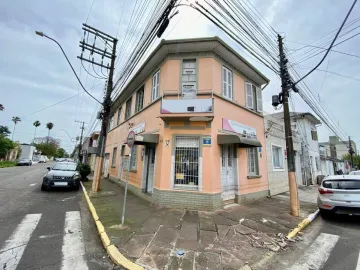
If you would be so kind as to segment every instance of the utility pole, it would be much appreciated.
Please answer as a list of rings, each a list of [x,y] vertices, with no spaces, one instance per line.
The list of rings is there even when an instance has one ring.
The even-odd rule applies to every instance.
[[[97,29],[86,24],[83,24],[84,36],[79,46],[83,49],[80,57],[77,57],[82,61],[86,61],[101,68],[101,74],[103,68],[109,71],[106,91],[105,93],[101,115],[102,120],[97,152],[96,159],[93,182],[92,185],[92,191],[95,192],[99,191],[100,187],[100,182],[102,174],[106,141],[106,137],[111,105],[111,95],[113,88],[113,77],[115,66],[117,39]],[[85,50],[89,52],[89,59],[82,57]],[[103,49],[96,46],[96,41],[102,42]],[[97,55],[101,57],[101,62],[95,60],[93,55]],[[93,36],[93,44],[88,43],[90,34]],[[110,64],[104,65],[104,59],[110,60]],[[111,53],[108,51],[110,46]],[[94,72],[96,73],[94,67],[93,65]]]
[[[296,180],[295,167],[295,159],[291,126],[291,119],[289,107],[289,90],[292,84],[288,71],[287,66],[288,61],[286,58],[283,47],[283,41],[282,37],[278,34],[278,40],[280,63],[279,61],[280,67],[281,86],[282,90],[279,96],[273,96],[273,105],[276,106],[282,103],[283,104],[284,118],[285,132],[286,146],[287,156],[288,172],[288,176],[290,199],[290,205],[291,215],[295,216],[299,216],[299,211],[300,209],[298,195],[298,188]]]
[[[349,144],[348,148],[349,148],[350,161],[351,171],[353,168],[353,154],[355,153],[352,146],[351,142],[351,138],[349,135],[348,139],[349,137]]]
[[[83,136],[83,132],[85,128],[84,127],[85,122],[83,121],[77,121],[77,120],[74,122],[82,124],[80,128],[81,130],[81,134],[80,138],[79,147],[78,158],[81,163],[81,158],[82,144]]]

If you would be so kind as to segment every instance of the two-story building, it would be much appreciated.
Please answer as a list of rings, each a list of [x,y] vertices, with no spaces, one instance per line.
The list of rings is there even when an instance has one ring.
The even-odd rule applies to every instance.
[[[81,154],[81,162],[89,164],[92,171],[94,171],[95,167],[96,154],[98,149],[97,146],[97,142],[99,135],[99,131],[96,131],[91,133],[89,137],[85,137],[82,145]]]
[[[208,38],[177,40],[163,40],[147,59],[113,103],[111,110],[112,117],[110,121],[106,144],[105,166],[110,177],[119,179],[123,183],[129,167],[129,190],[161,206],[193,209],[212,210],[219,208],[227,203],[235,202],[239,203],[267,196],[268,190],[264,121],[262,113],[262,90],[270,81],[222,40],[216,37]],[[131,129],[137,134],[129,162],[129,148],[125,143],[128,134]]]

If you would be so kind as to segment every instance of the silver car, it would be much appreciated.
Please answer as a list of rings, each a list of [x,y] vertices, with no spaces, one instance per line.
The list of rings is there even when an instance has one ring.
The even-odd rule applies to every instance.
[[[81,176],[78,170],[78,164],[71,162],[57,162],[52,168],[48,166],[48,172],[43,178],[41,189],[43,191],[47,190],[51,188],[58,188],[56,187],[64,188],[64,187],[73,189],[78,190],[80,186],[80,180]]]
[[[31,166],[32,164],[32,160],[27,158],[21,158],[17,163],[17,165],[21,166],[24,165]]]
[[[360,215],[360,175],[333,175],[325,178],[322,182],[318,190],[318,206],[320,210],[320,214],[324,217],[326,217],[334,213],[339,214],[343,214]]]

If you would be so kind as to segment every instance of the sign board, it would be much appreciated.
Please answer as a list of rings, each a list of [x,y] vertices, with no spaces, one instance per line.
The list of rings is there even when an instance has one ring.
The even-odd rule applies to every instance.
[[[131,128],[130,131],[134,131],[135,134],[138,134],[145,131],[145,122],[143,122]]]
[[[127,144],[130,148],[134,145],[135,141],[136,135],[134,131],[130,131],[127,138]]]
[[[233,132],[238,133],[245,136],[249,138],[256,138],[256,129],[252,127],[244,125],[244,124],[236,122],[237,121],[230,120],[223,118],[222,121],[222,126],[223,130],[225,130]]]
[[[161,112],[162,114],[183,113],[209,113],[213,112],[213,100],[210,98],[206,99],[181,99],[171,100],[163,99],[161,105]]]
[[[203,146],[211,146],[211,135],[204,135],[203,138]]]

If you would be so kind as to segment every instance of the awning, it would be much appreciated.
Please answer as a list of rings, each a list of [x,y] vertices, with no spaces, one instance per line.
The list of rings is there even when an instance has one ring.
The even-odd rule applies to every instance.
[[[244,137],[240,136],[242,135],[230,134],[218,134],[217,137],[218,144],[239,144],[239,147],[242,148],[261,147],[262,147],[262,144],[256,139],[251,139]]]
[[[135,144],[138,145],[153,144],[157,144],[159,141],[159,134],[137,134],[135,138]]]

